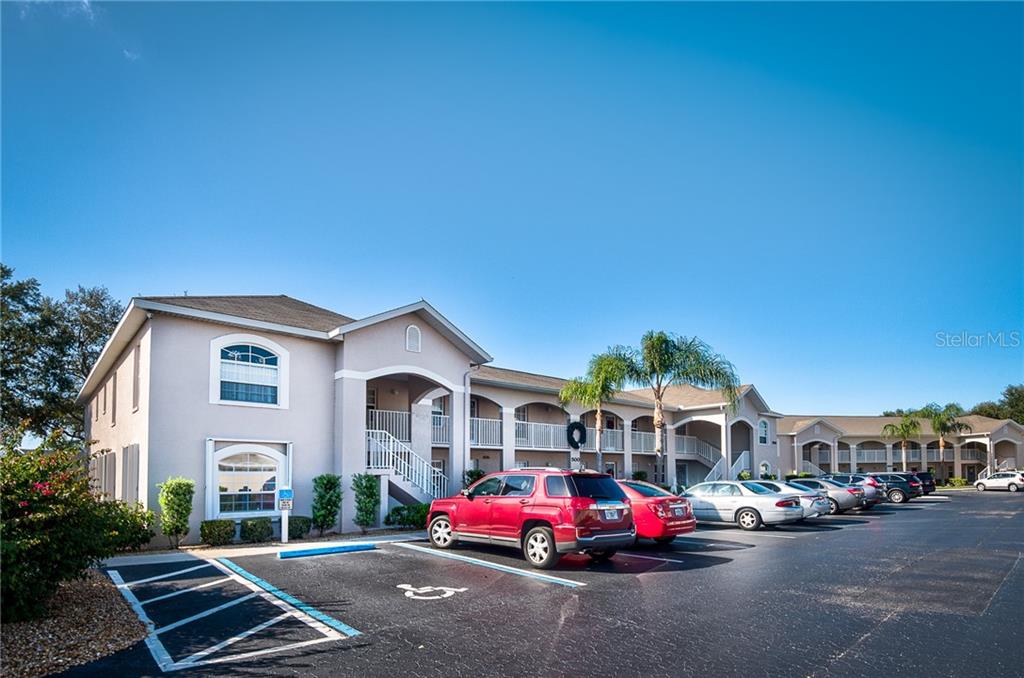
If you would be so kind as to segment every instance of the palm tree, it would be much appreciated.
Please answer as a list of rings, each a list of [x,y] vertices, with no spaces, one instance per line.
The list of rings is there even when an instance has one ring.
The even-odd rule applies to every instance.
[[[918,419],[909,414],[904,414],[897,424],[889,423],[882,427],[881,434],[884,437],[899,440],[901,444],[902,458],[902,470],[906,473],[908,464],[907,453],[907,444],[910,439],[917,437],[920,433],[921,428]]]
[[[621,390],[625,382],[627,367],[626,363],[617,356],[606,353],[593,356],[589,364],[586,377],[569,380],[561,389],[558,397],[563,406],[570,402],[576,402],[586,408],[596,410],[595,443],[597,465],[598,471],[604,471],[601,441],[603,422],[603,404],[611,399],[616,392]]]
[[[664,398],[669,387],[684,384],[707,389],[719,389],[730,408],[735,408],[738,398],[739,381],[733,365],[721,355],[716,353],[705,343],[697,337],[680,337],[661,331],[649,331],[642,336],[640,348],[620,346],[611,349],[612,354],[620,357],[627,364],[627,380],[636,385],[650,389],[654,402],[655,450],[659,464],[663,464]]]
[[[930,423],[934,434],[938,435],[939,455],[938,462],[944,462],[944,436],[972,431],[972,426],[958,419],[965,414],[963,409],[958,403],[950,403],[941,408],[937,403],[931,403],[920,410],[918,414],[927,419]]]

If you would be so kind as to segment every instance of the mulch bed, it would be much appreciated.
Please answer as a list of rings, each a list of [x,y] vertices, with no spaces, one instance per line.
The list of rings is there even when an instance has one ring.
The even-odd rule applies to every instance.
[[[44,676],[101,658],[131,646],[146,637],[146,628],[108,577],[100,572],[91,569],[84,580],[67,582],[61,585],[49,603],[47,616],[37,620],[3,624],[0,628],[0,670],[5,678]]]

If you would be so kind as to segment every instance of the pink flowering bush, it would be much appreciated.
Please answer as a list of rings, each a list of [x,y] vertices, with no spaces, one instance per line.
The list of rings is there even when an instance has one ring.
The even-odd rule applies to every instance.
[[[91,488],[85,455],[59,432],[50,435],[37,450],[23,451],[18,448],[24,431],[4,432],[0,453],[0,527],[2,616],[7,622],[39,615],[60,582],[82,577],[86,569],[119,551],[139,548],[152,538],[153,514],[137,505],[133,507],[118,501],[103,501]]]

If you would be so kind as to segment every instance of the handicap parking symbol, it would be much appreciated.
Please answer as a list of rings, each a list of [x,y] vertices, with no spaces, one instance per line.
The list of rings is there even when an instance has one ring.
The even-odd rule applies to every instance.
[[[396,587],[405,590],[405,596],[412,599],[421,600],[436,600],[450,597],[454,595],[458,592],[464,592],[468,590],[467,588],[438,587],[430,586],[421,587],[417,588],[407,584],[401,584]]]

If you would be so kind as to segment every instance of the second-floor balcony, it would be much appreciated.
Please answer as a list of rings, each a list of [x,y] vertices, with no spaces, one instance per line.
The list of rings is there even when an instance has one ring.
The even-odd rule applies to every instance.
[[[554,424],[533,422],[515,421],[515,427],[516,447],[531,449],[550,449],[565,450],[569,449],[565,424]]]
[[[601,446],[602,452],[609,451],[624,451],[624,431],[616,429],[603,429],[601,432]],[[595,451],[597,434],[596,428],[591,428],[587,427],[586,443],[582,446],[584,451]]]
[[[473,417],[470,420],[470,445],[480,447],[491,447],[500,448],[503,442],[502,429],[502,423],[501,419],[496,419]]]
[[[410,412],[406,411],[372,409],[367,411],[366,430],[378,430],[385,431],[398,440],[407,444],[411,442],[412,432],[412,417]],[[437,445],[447,445],[451,443],[451,417],[447,415],[431,414],[431,443]]]

